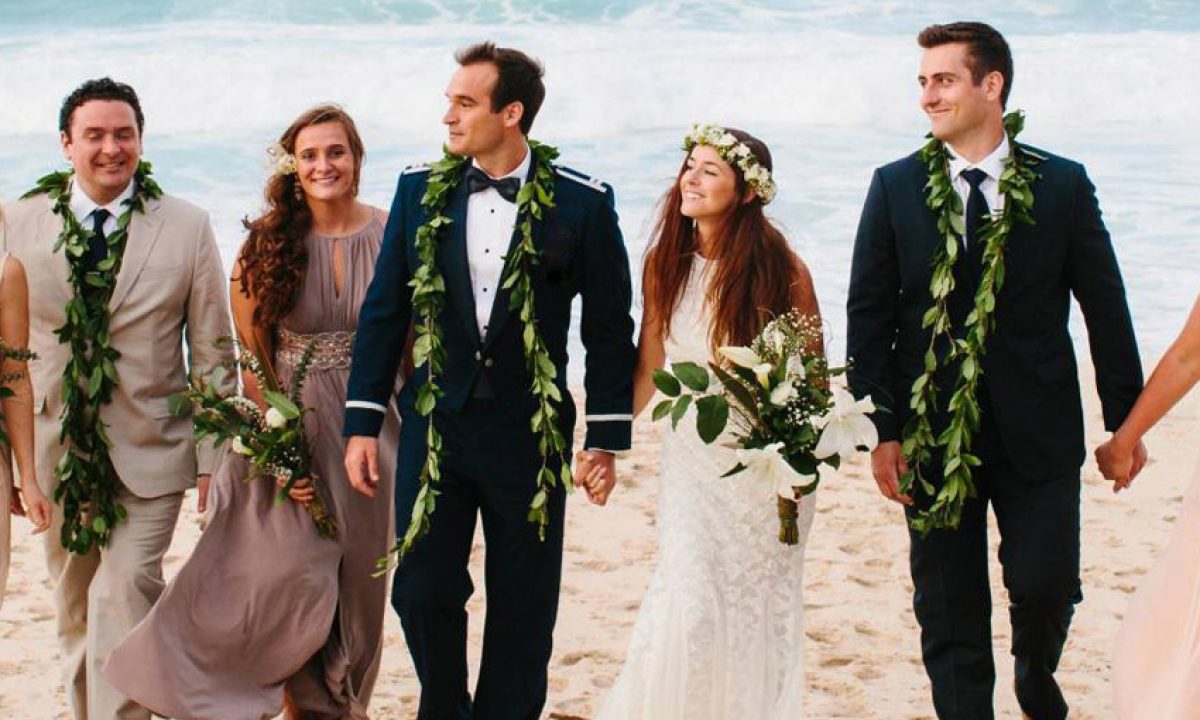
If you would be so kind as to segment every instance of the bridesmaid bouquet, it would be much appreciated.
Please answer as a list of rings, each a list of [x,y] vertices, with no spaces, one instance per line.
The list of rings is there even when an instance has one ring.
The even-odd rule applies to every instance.
[[[207,378],[190,380],[188,390],[171,397],[171,413],[184,416],[191,409],[197,439],[211,438],[214,445],[230,440],[234,452],[246,457],[252,468],[251,478],[269,478],[280,486],[275,502],[282,502],[300,478],[308,478],[315,483],[311,473],[311,456],[304,430],[303,418],[307,410],[302,405],[301,394],[315,345],[311,343],[305,350],[297,366],[290,389],[285,392],[270,364],[261,360],[260,355],[239,346],[239,362],[257,378],[267,409],[264,413],[255,402],[241,395],[223,395],[215,389],[223,384],[228,370],[220,366]],[[316,492],[306,508],[322,538],[336,539],[338,524]]]
[[[691,405],[696,407],[696,432],[705,443],[713,443],[733,420],[733,441],[737,462],[722,478],[749,471],[769,481],[775,489],[781,527],[779,541],[793,546],[799,541],[797,500],[817,489],[821,464],[837,468],[842,460],[861,450],[872,450],[878,443],[877,432],[867,415],[875,409],[870,397],[856,399],[845,388],[830,385],[830,378],[845,373],[845,367],[830,368],[823,356],[810,350],[819,347],[823,331],[817,318],[794,310],[771,321],[748,347],[726,346],[717,350],[729,364],[710,363],[707,369],[691,362],[672,363],[670,370],[655,370],[653,379],[657,388],[668,397],[652,410],[655,422],[669,416],[674,430]]]

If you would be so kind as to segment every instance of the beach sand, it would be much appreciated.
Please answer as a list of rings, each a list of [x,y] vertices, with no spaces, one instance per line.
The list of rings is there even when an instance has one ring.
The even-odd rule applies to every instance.
[[[819,490],[818,514],[809,539],[807,577],[808,718],[906,719],[933,718],[927,679],[921,664],[907,565],[908,541],[899,507],[879,497],[865,461],[852,463]],[[589,718],[617,675],[642,595],[655,566],[658,457],[663,427],[641,419],[635,428],[636,450],[618,464],[621,484],[606,508],[592,507],[580,493],[570,500],[562,595],[546,713]],[[1078,607],[1058,676],[1077,720],[1103,720],[1113,716],[1109,680],[1111,647],[1128,599],[1164,544],[1200,451],[1200,397],[1193,393],[1147,438],[1152,461],[1130,491],[1115,497],[1090,461],[1083,469],[1083,555],[1084,603]],[[39,540],[28,535],[28,523],[17,520],[9,591],[0,615],[0,716],[12,720],[70,718],[59,679],[53,611]],[[372,705],[372,718],[386,720],[415,717],[418,687],[395,614],[388,611],[383,668]],[[993,628],[998,675],[996,705],[999,718],[1019,718],[1013,695],[1006,599],[994,553],[999,540],[992,529]],[[176,571],[200,535],[194,497],[189,497],[167,560],[168,577]],[[478,538],[472,567],[478,593],[470,602],[472,667],[478,663],[483,614],[482,539]],[[1104,436],[1088,368],[1083,370],[1089,452]]]

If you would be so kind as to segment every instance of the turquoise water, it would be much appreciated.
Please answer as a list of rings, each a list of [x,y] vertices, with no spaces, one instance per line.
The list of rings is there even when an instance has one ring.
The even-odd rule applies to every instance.
[[[873,167],[914,150],[926,129],[917,105],[915,32],[930,22],[957,19],[962,2],[783,2],[583,1],[500,2],[359,0],[354,2],[16,2],[0,0],[0,198],[12,198],[61,161],[55,130],[60,99],[83,79],[108,73],[137,87],[147,114],[146,151],[166,188],[210,210],[227,263],[241,240],[240,218],[259,210],[266,147],[299,110],[322,100],[339,101],[359,120],[369,151],[362,193],[368,202],[387,207],[399,168],[434,156],[441,141],[442,94],[458,46],[484,38],[524,48],[547,63],[548,98],[533,135],[562,147],[564,162],[613,183],[632,259],[640,260],[653,207],[679,165],[679,139],[691,121],[713,121],[747,128],[767,141],[775,155],[781,196],[769,209],[814,271],[835,356],[843,351],[844,301],[854,229]],[[1178,330],[1200,286],[1200,207],[1194,168],[1200,167],[1200,91],[1193,77],[1200,68],[1200,2],[1046,1],[970,2],[971,14],[1005,31],[1016,57],[1016,78],[1010,104],[1029,113],[1025,140],[1084,162],[1095,180],[1125,274],[1140,339],[1147,355],[1158,355]]]

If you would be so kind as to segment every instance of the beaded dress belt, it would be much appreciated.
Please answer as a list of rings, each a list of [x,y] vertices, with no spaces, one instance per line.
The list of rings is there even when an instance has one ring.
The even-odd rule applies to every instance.
[[[277,361],[294,367],[298,365],[305,351],[310,344],[314,343],[309,368],[319,370],[344,369],[350,368],[355,335],[354,331],[337,331],[309,334],[294,333],[283,328],[278,328],[276,353]]]

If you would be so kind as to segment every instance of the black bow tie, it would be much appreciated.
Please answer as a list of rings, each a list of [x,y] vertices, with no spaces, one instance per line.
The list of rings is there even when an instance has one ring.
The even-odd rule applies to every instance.
[[[471,167],[466,178],[468,193],[472,194],[493,187],[503,198],[509,202],[515,203],[520,189],[520,179],[516,177],[509,177],[498,179],[491,178],[479,168]]]

